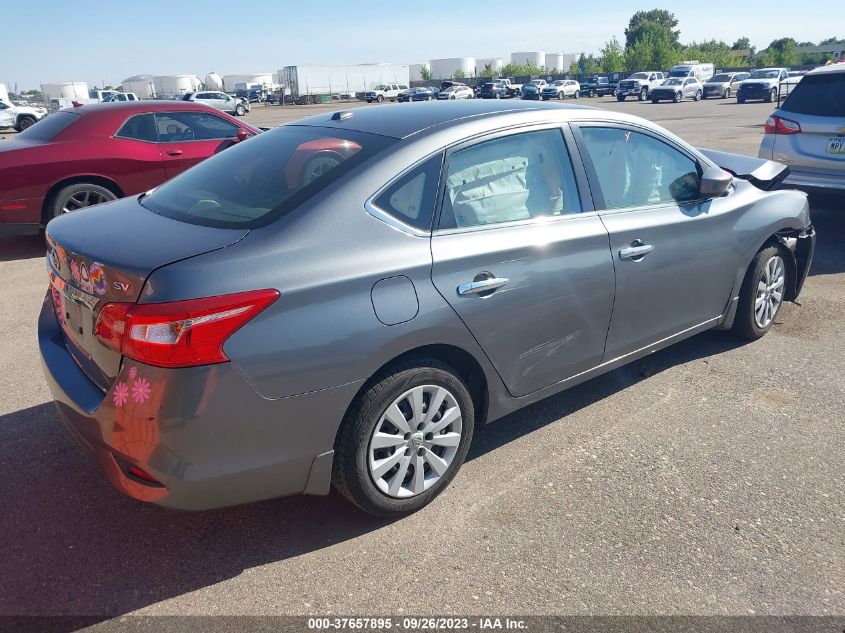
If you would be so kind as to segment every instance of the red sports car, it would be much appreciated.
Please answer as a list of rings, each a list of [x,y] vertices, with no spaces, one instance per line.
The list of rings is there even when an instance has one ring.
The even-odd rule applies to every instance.
[[[190,102],[174,101],[144,101],[85,105],[60,110],[15,136],[0,143],[0,233],[19,233],[36,232],[53,217],[83,207],[146,191],[231,145],[259,133],[258,129],[242,122],[216,109]]]

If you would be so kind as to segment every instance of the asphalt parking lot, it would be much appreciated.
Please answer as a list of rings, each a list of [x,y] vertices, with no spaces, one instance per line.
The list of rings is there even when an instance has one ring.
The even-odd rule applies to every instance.
[[[845,198],[811,197],[818,240],[815,262],[798,305],[786,304],[773,330],[760,341],[746,344],[721,333],[705,333],[493,423],[478,433],[467,464],[435,503],[411,517],[391,522],[374,519],[353,508],[338,495],[281,499],[213,512],[181,513],[143,505],[118,494],[75,444],[59,421],[39,367],[35,320],[47,286],[41,238],[0,237],[0,475],[3,481],[0,520],[0,615],[247,614],[526,614],[845,615],[845,379]],[[651,118],[696,145],[755,155],[771,105],[717,101],[653,104],[605,99],[580,101]],[[269,127],[334,107],[254,107],[246,120]]]

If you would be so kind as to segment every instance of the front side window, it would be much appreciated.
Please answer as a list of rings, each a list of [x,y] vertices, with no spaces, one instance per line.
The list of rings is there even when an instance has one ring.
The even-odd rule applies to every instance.
[[[451,154],[447,171],[439,228],[462,228],[581,212],[572,166],[560,130],[554,129],[516,134],[482,142]]]
[[[437,154],[411,170],[400,178],[379,195],[373,202],[374,206],[407,224],[423,230],[430,230],[442,161],[442,154]]]
[[[150,113],[133,116],[126,121],[117,132],[115,136],[122,138],[137,140],[148,142],[157,142],[158,140],[154,115]]]
[[[700,176],[697,163],[682,152],[651,136],[622,128],[582,127],[581,132],[607,209],[692,201],[698,198]]]
[[[343,175],[395,142],[393,138],[345,130],[306,126],[286,125],[252,138],[248,143],[240,143],[206,160],[162,185],[140,201],[143,206],[163,216],[190,223],[223,228],[254,228],[262,226],[288,214]],[[186,113],[172,113],[173,117]]]
[[[159,142],[165,143],[204,140],[228,139],[237,137],[238,126],[215,115],[203,112],[187,111],[177,112],[156,113],[156,123],[158,131]]]

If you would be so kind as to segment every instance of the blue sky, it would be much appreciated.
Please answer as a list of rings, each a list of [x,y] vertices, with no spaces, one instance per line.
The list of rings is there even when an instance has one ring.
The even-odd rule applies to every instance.
[[[785,34],[809,42],[845,34],[845,22],[831,19],[838,2],[799,3],[776,0],[749,2],[710,0],[672,5],[652,3],[634,4],[613,0],[579,2],[496,0],[401,2],[403,1],[305,0],[298,2],[191,0],[138,0],[134,2],[98,0],[42,0],[36,3],[5,3],[2,22],[4,51],[0,82],[26,90],[44,82],[80,80],[95,84],[115,84],[132,74],[187,74],[272,72],[284,66],[298,64],[387,62],[420,63],[432,58],[460,56],[501,57],[507,62],[511,51],[542,50],[549,52],[595,52],[614,34],[621,40],[629,18],[637,9],[666,8],[677,14],[682,42],[716,37],[730,42],[746,34],[758,48]]]

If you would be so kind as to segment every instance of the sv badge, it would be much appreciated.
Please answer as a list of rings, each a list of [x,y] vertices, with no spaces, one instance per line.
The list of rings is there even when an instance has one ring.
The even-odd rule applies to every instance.
[[[131,285],[129,282],[115,281],[113,283],[113,287],[117,290],[124,292],[124,293],[128,293],[131,287]]]

